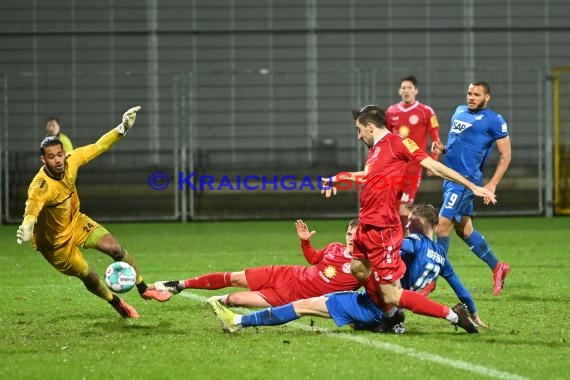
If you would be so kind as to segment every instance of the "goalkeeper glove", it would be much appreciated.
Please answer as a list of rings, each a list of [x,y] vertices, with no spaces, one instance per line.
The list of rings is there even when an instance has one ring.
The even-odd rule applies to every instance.
[[[140,110],[143,107],[139,106],[134,107],[128,110],[123,114],[122,123],[120,124],[115,128],[117,132],[123,135],[125,135],[130,128],[134,125],[136,118],[136,112]]]
[[[17,243],[22,244],[23,242],[27,242],[31,240],[34,226],[36,222],[36,218],[31,215],[26,215],[22,223],[18,228],[16,236],[17,236]]]

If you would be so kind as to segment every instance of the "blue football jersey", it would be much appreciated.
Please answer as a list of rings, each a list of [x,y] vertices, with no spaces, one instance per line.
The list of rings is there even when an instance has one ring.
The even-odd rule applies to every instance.
[[[461,282],[447,256],[447,253],[444,247],[426,236],[421,234],[410,234],[403,241],[400,252],[402,258],[406,264],[407,268],[405,275],[401,280],[401,284],[402,288],[414,291],[419,291],[432,281],[436,281],[438,276],[442,276],[450,285],[460,300],[465,303],[472,314],[476,312],[475,304],[470,293]]]
[[[467,105],[460,105],[456,109],[451,119],[451,124],[447,142],[444,164],[461,174],[477,185],[482,185],[483,177],[482,170],[486,160],[491,151],[495,141],[508,136],[507,124],[503,117],[491,109],[487,108],[474,112],[469,110]]]
[[[401,287],[414,291],[423,289],[426,285],[435,280],[440,275],[444,276],[450,269],[447,263],[447,254],[443,246],[430,239],[424,235],[418,234],[412,234],[404,238],[401,249],[401,256],[406,264],[407,268],[405,275],[401,280]]]

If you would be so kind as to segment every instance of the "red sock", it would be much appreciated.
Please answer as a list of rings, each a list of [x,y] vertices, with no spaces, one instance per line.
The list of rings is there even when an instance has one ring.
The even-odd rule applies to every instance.
[[[415,313],[445,319],[449,313],[449,307],[436,302],[419,293],[403,289],[399,304],[400,307],[407,309]]]
[[[185,280],[184,283],[184,288],[203,289],[218,289],[232,286],[231,285],[231,279],[230,281],[231,272],[218,272],[214,273],[208,274]]]

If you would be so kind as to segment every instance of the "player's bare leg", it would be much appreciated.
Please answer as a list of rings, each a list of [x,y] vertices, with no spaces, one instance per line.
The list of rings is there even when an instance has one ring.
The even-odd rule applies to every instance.
[[[330,318],[330,314],[327,307],[326,303],[327,297],[325,296],[316,297],[294,301],[292,304],[295,311],[298,316],[313,316],[325,318]]]
[[[246,291],[240,292],[231,293],[226,296],[220,297],[220,302],[224,303],[224,304],[233,306],[256,307],[267,307],[271,306],[258,292],[254,291]]]
[[[134,259],[109,232],[100,238],[97,242],[95,248],[111,257],[115,261],[122,261],[127,263],[133,267],[137,275],[136,285],[141,297],[148,300],[153,299],[162,302],[168,301],[172,295],[171,293],[165,290],[158,290],[153,288],[149,288],[144,281],[141,273]]]

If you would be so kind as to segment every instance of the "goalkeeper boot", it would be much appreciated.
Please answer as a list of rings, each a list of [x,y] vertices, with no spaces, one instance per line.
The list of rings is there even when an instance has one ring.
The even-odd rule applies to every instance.
[[[478,326],[470,317],[468,309],[466,305],[461,303],[457,303],[452,309],[457,315],[458,319],[457,323],[452,323],[456,326],[459,326],[465,330],[469,333],[478,333]]]
[[[239,330],[242,327],[234,322],[236,314],[229,309],[223,306],[220,302],[218,297],[210,297],[207,301],[211,306],[217,319],[221,322],[222,328],[224,332],[233,333]]]
[[[139,315],[135,308],[126,303],[123,299],[120,299],[119,302],[114,305],[112,305],[115,310],[124,318],[130,318],[135,319],[139,318]]]
[[[510,265],[504,262],[499,262],[496,266],[493,271],[493,287],[494,285],[493,294],[494,296],[498,296],[502,291],[504,286],[504,282],[506,277],[510,270]]]
[[[178,294],[183,290],[184,290],[183,284],[176,280],[171,280],[173,281],[158,281],[153,284],[155,290],[166,290],[173,294]]]
[[[165,302],[169,300],[172,296],[172,294],[167,290],[159,290],[151,287],[147,287],[147,288],[144,292],[140,293],[139,293],[142,298],[146,300],[155,300],[159,302]]]

